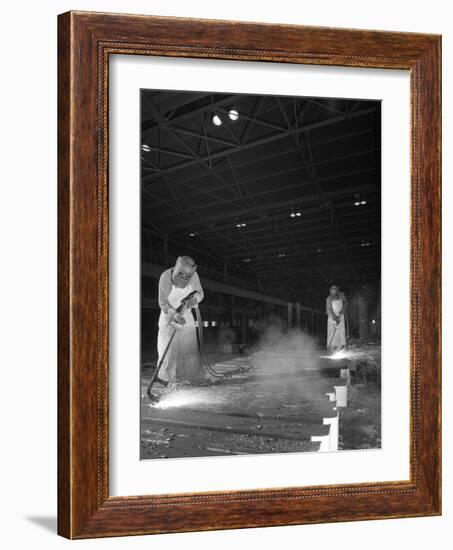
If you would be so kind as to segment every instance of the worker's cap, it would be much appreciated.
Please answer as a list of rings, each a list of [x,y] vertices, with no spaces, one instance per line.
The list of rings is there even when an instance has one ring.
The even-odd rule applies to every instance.
[[[181,288],[185,288],[189,282],[196,270],[197,266],[192,258],[188,256],[180,256],[177,260],[175,266],[173,270],[172,279],[175,285]]]
[[[180,256],[177,260],[175,266],[175,267],[177,271],[182,271],[189,274],[193,274],[196,271],[197,267],[196,263],[194,261],[191,257],[187,256]]]

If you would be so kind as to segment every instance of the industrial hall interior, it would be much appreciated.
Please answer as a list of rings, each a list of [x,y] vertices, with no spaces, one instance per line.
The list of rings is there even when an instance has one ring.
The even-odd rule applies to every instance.
[[[374,99],[304,97],[141,89],[140,93],[141,229],[141,318],[140,459],[154,459],[279,453],[344,451],[381,448],[381,101]]]

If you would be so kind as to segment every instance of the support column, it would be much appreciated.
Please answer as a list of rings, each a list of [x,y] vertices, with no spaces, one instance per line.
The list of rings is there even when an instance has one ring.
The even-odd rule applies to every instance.
[[[296,305],[296,325],[300,330],[301,326],[301,315],[300,302],[297,302]]]
[[[359,334],[360,338],[366,338],[368,335],[368,302],[365,296],[362,295],[358,297],[358,306]]]
[[[291,329],[292,327],[292,312],[293,304],[290,302],[289,301],[287,308],[288,306],[288,313],[287,317],[288,321],[288,329]]]
[[[241,320],[242,342],[242,343],[244,346],[247,342],[247,328],[248,330],[247,321],[247,316],[245,312],[243,310]]]

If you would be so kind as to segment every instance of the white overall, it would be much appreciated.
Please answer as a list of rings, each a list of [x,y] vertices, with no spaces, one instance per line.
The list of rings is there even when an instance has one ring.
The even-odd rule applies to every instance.
[[[162,380],[172,382],[195,383],[205,381],[205,372],[201,360],[197,344],[196,329],[194,318],[191,309],[187,308],[183,315],[186,322],[181,328],[178,328],[159,372],[159,376]],[[158,324],[159,327],[157,345],[159,357],[159,361],[175,329],[170,323],[170,317],[161,311]],[[172,284],[172,289],[168,297],[168,301],[175,310],[179,307],[182,299],[192,292],[192,288],[190,284],[183,288],[179,288]]]
[[[334,314],[340,317],[340,321],[338,325],[335,320],[328,317],[327,328],[327,347],[331,350],[337,350],[347,345],[346,343],[345,316],[343,310],[343,303],[342,299],[332,300],[331,304]]]

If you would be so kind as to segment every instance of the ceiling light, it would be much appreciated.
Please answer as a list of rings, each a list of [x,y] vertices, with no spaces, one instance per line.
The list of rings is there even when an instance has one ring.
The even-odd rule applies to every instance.
[[[296,212],[296,216],[299,217],[303,214],[300,212]]]
[[[242,261],[245,263],[247,263],[251,261],[250,258],[244,258]]]
[[[146,152],[150,152],[151,150],[150,146],[146,144],[142,144],[141,148],[142,150],[142,151]]]
[[[354,195],[354,206],[359,206],[366,205],[367,203],[367,202],[364,195],[358,193]]]
[[[194,237],[198,234],[195,232],[190,232],[189,235],[190,237]]]
[[[230,109],[228,113],[229,118],[233,121],[234,121],[238,120],[239,116],[239,115],[238,111],[234,109]]]
[[[212,118],[212,123],[216,126],[221,126],[222,124],[222,120],[218,114],[214,114]]]

